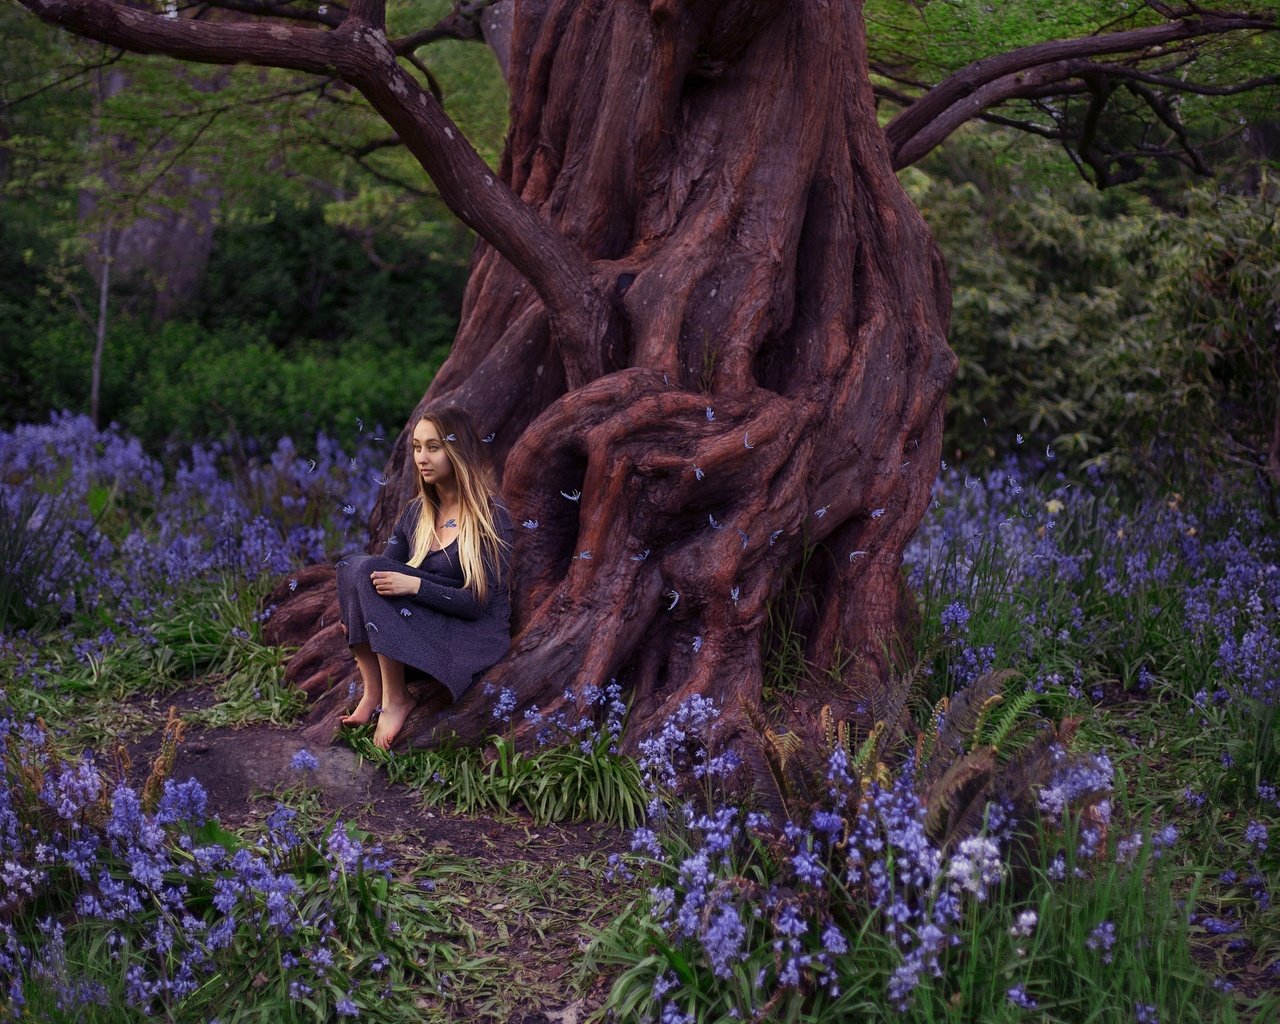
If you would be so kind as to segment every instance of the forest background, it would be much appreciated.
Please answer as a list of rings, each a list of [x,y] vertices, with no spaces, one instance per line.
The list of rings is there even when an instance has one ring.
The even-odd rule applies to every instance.
[[[474,237],[438,202],[419,169],[351,90],[261,69],[212,70],[135,58],[56,32],[9,5],[3,11],[0,91],[0,425],[43,420],[51,410],[90,410],[95,346],[102,340],[99,424],[116,422],[153,450],[219,436],[269,446],[280,436],[349,431],[357,420],[395,427],[449,350]],[[1274,160],[1280,142],[1268,88],[1238,96],[1183,96],[1180,113],[1215,176],[1196,174],[1173,148],[1146,162],[1138,181],[1100,191],[1055,144],[998,124],[974,122],[902,177],[948,258],[955,304],[950,342],[961,362],[949,403],[947,452],[960,459],[1008,450],[1019,433],[1043,439],[1071,458],[1132,457],[1163,438],[1181,450],[1265,465],[1276,426]],[[868,13],[873,35],[880,21],[892,45],[909,41],[920,69],[954,66],[976,51],[1033,42],[1047,34],[1030,6],[1012,5],[998,16],[945,6],[917,23],[889,4]],[[505,90],[493,56],[482,46],[443,39],[433,45],[431,71],[452,116],[494,167],[506,132]],[[1272,73],[1269,52],[1226,48],[1208,78]],[[1116,109],[1114,133],[1149,131],[1131,110]],[[1052,27],[1063,34],[1090,17],[1084,7]]]
[[[247,892],[232,957],[265,956],[269,981],[239,990],[251,1019],[329,1019],[350,1009],[370,1019],[513,1019],[535,992],[545,1008],[570,993],[537,988],[566,957],[580,961],[573,994],[593,1007],[678,1021],[757,1013],[798,1020],[911,1005],[919,1020],[1085,1020],[1271,1020],[1280,999],[1277,913],[1280,754],[1274,727],[1280,593],[1274,543],[1280,468],[1280,240],[1274,88],[1180,100],[1181,141],[1153,129],[1140,104],[1107,108],[1107,136],[1147,154],[1135,179],[1100,190],[1087,161],[998,119],[972,123],[900,176],[946,255],[955,298],[950,343],[958,355],[937,497],[906,562],[921,613],[911,723],[937,731],[945,701],[974,686],[995,700],[1014,669],[1003,707],[971,720],[968,753],[1006,766],[1019,741],[1083,720],[1075,750],[1109,752],[1116,764],[1114,825],[1089,839],[1085,817],[1040,823],[1031,854],[1012,841],[989,903],[976,882],[946,954],[893,933],[893,915],[920,908],[919,890],[868,910],[840,884],[844,854],[823,847],[818,824],[802,835],[731,832],[715,814],[638,833],[630,869],[580,849],[576,876],[518,859],[516,869],[573,905],[540,961],[544,906],[479,854],[426,860],[394,879],[350,847],[305,783],[275,792],[283,808],[210,838],[231,850],[268,850],[299,877],[297,906],[364,923],[390,905],[432,963],[399,946],[383,988],[370,977],[393,940],[352,927],[344,942],[291,924],[260,948],[251,926],[269,915],[269,891]],[[112,564],[52,620],[12,597],[44,571],[40,549],[9,550],[0,666],[13,677],[12,758],[35,821],[73,790],[79,749],[154,727],[155,703],[201,686],[214,702],[189,716],[206,727],[298,721],[301,700],[280,681],[280,653],[261,644],[262,610],[292,571],[362,540],[350,506],[310,480],[371,498],[385,449],[356,448],[395,432],[450,348],[475,239],[445,210],[416,165],[348,88],[255,68],[210,69],[136,58],[62,34],[12,4],[0,8],[0,429],[6,440],[5,482],[40,507],[67,482],[63,514],[84,559],[56,566],[67,593],[99,552]],[[68,922],[63,958],[37,915],[15,916],[32,1004],[51,1013],[107,993],[103,1020],[163,1007],[176,1020],[220,1004],[216,991],[183,989],[186,961],[156,945],[148,923],[180,916],[162,905],[127,938],[145,984],[109,966],[102,949],[119,934],[69,902],[108,888],[74,882],[70,834],[65,861],[49,871],[39,896]],[[635,824],[644,804],[634,763],[609,751],[620,719],[599,693],[600,732],[587,754],[598,781],[577,791],[550,767],[580,740],[521,762],[499,736],[480,753],[452,750],[388,763],[436,804]],[[1092,28],[1099,5],[882,4],[867,5],[871,36],[934,76],[982,54]],[[485,47],[442,39],[431,47],[430,74],[454,120],[495,168],[506,132],[505,88]],[[786,614],[806,598],[790,581],[772,605],[766,697],[781,704],[807,668]],[[1209,80],[1275,79],[1275,42],[1207,46],[1201,67]],[[531,901],[516,986],[506,929],[464,905]],[[856,743],[859,771],[901,765],[908,749],[873,734]],[[57,734],[60,754],[13,723],[39,713]],[[392,16],[428,23],[450,6],[408,3]],[[942,894],[959,857],[934,863],[929,900]],[[1114,781],[1096,775],[1073,791],[1080,809]],[[889,806],[877,809],[890,846],[904,840]],[[44,757],[48,787],[32,786],[26,755]],[[104,874],[136,853],[102,844]],[[120,429],[89,435],[63,409]],[[73,470],[62,455],[81,436],[94,439]],[[198,934],[182,940],[214,961],[225,953]],[[740,956],[773,992],[724,966]],[[684,867],[702,856],[715,880],[690,880]],[[177,834],[177,796],[155,812]],[[24,533],[17,518],[0,528],[0,541]],[[673,901],[698,921],[673,924]]]

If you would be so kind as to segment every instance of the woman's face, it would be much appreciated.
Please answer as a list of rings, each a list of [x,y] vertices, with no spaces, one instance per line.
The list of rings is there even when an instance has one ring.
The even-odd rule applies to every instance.
[[[431,420],[423,419],[418,422],[412,435],[412,452],[415,465],[425,483],[438,487],[442,484],[448,485],[453,483],[455,478],[453,466],[445,449],[445,445],[435,424]]]

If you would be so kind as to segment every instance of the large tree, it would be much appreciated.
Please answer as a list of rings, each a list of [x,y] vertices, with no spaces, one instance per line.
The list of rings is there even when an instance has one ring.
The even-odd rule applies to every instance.
[[[760,698],[770,605],[788,579],[807,595],[797,621],[810,671],[787,707],[799,721],[830,700],[844,715],[887,677],[890,650],[914,608],[899,579],[902,550],[923,515],[939,460],[945,394],[956,361],[946,343],[949,300],[946,270],[927,228],[894,177],[974,117],[989,118],[1059,140],[1100,186],[1131,177],[1147,158],[1201,161],[1178,95],[1225,95],[1275,84],[1274,76],[1198,79],[1196,59],[1224,66],[1214,41],[1273,37],[1275,10],[1223,11],[1149,3],[1118,19],[1072,4],[1081,35],[988,52],[931,80],[924,62],[886,46],[871,55],[863,4],[854,0],[470,0],[422,31],[388,35],[384,0],[317,3],[288,0],[216,0],[181,9],[92,0],[19,0],[39,16],[114,47],[201,62],[258,64],[340,79],[360,92],[427,172],[446,205],[480,237],[453,352],[421,400],[465,405],[491,440],[517,527],[514,645],[487,678],[547,712],[574,701],[582,685],[617,677],[631,692],[628,743],[652,731],[689,694],[711,695],[726,711],[726,742]],[[510,130],[499,171],[487,166],[442,109],[419,51],[441,36],[485,38],[497,53],[510,89]],[[308,637],[290,671],[315,695],[347,673],[329,572],[317,567],[275,617],[281,636]],[[480,737],[494,724],[479,686],[454,706],[422,719],[415,735]],[[400,445],[371,525],[378,542],[414,485]],[[874,27],[900,47],[903,16],[927,5],[885,6]],[[1139,132],[1126,127],[1137,106],[1150,115]]]

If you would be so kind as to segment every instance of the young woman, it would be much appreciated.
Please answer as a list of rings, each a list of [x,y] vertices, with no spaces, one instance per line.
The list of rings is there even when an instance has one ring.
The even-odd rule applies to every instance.
[[[374,736],[375,745],[389,750],[414,705],[406,686],[406,666],[439,681],[456,700],[472,683],[476,674],[493,665],[510,646],[508,578],[512,527],[509,514],[495,492],[489,459],[466,413],[454,407],[428,411],[413,428],[410,453],[417,472],[417,495],[404,510],[381,556],[357,556],[338,562],[337,581],[342,620],[363,682],[362,700],[342,724],[365,724],[381,706]]]

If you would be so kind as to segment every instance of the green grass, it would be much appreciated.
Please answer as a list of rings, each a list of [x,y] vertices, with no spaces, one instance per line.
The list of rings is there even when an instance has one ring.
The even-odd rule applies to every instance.
[[[529,752],[519,752],[507,737],[493,736],[484,747],[445,746],[431,750],[392,754],[374,747],[369,728],[352,734],[349,742],[363,756],[379,764],[392,782],[400,782],[419,790],[428,806],[448,804],[460,813],[506,813],[520,807],[538,823],[573,821],[606,822],[630,829],[643,821],[646,800],[639,771],[633,758],[610,753],[608,737],[599,737],[588,752],[571,745],[553,746]]]

